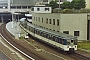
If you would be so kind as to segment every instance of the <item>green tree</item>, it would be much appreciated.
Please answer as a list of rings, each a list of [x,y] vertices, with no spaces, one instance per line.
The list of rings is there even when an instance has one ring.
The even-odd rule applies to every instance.
[[[70,2],[68,0],[67,2],[63,2],[63,4],[61,4],[61,8],[64,9],[70,9],[71,7]]]
[[[86,7],[86,3],[85,0],[74,0],[71,2],[72,8],[77,9],[85,8]]]
[[[63,4],[61,6],[62,9],[73,9],[71,8],[78,9],[85,8],[86,7],[86,3],[85,0],[74,0],[70,2],[63,2]]]
[[[57,2],[52,0],[49,4],[50,5],[47,5],[52,7],[52,9],[59,7],[58,6]]]

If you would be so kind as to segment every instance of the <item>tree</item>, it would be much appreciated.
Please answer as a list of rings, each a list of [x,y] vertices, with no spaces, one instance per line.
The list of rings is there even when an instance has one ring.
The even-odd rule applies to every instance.
[[[66,8],[70,9],[75,8],[73,9],[78,9],[85,8],[86,7],[86,3],[85,0],[74,0],[70,2],[63,2],[63,4],[61,6],[62,9],[68,9]]]
[[[52,0],[49,4],[50,5],[47,5],[52,7],[52,9],[59,7],[58,6],[57,2]]]
[[[61,4],[61,8],[64,9],[70,9],[71,7],[69,0],[68,2],[63,2],[63,4]]]
[[[72,8],[77,9],[85,8],[86,7],[86,3],[85,0],[74,0],[71,2]]]

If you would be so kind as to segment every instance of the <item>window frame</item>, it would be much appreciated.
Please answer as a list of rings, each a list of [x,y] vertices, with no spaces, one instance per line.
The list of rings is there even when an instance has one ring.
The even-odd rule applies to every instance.
[[[74,31],[74,36],[80,36],[80,31]]]

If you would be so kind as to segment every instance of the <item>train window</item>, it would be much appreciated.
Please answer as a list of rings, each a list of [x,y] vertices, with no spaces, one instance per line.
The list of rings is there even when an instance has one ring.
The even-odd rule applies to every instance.
[[[57,42],[59,43],[58,36],[57,38]]]
[[[59,43],[62,44],[62,40],[63,39],[59,38]]]
[[[49,34],[47,34],[47,38],[49,39]]]
[[[58,38],[58,43],[60,43],[60,38]]]
[[[38,34],[38,30],[36,30],[36,34]]]
[[[63,39],[64,43],[62,44],[67,45],[67,40],[65,39]]]
[[[34,27],[32,32],[34,33],[35,32],[35,28]]]
[[[42,37],[44,37],[44,33],[42,31]]]
[[[62,44],[64,44],[64,39],[62,39]]]
[[[32,32],[34,32],[34,28],[32,28]]]
[[[37,29],[37,33],[39,36],[39,31]]]
[[[43,32],[42,31],[41,36],[43,36]]]
[[[55,36],[55,42],[57,42],[57,38]]]
[[[49,39],[52,39],[52,35],[49,35]]]
[[[54,37],[54,41],[58,42],[56,41],[58,40],[57,37]]]
[[[42,36],[42,32],[40,30],[40,36]]]
[[[53,36],[53,41],[55,41],[55,36]]]
[[[35,35],[37,33],[36,29],[35,31]]]
[[[46,37],[46,33],[44,33],[44,37]]]
[[[55,41],[58,42],[58,38],[56,37]]]
[[[48,34],[46,34],[46,38],[48,38]]]

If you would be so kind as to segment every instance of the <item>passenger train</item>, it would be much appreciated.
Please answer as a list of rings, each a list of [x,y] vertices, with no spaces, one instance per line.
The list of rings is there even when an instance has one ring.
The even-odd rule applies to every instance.
[[[58,49],[60,49],[66,52],[71,52],[71,51],[74,52],[75,50],[77,50],[77,40],[78,40],[77,37],[74,36],[71,36],[72,35],[64,34],[65,33],[55,32],[55,31],[52,31],[48,29],[42,28],[38,26],[36,26],[28,22],[20,22],[20,27],[26,31],[27,32],[31,35],[34,36],[35,38],[38,38],[40,40],[48,44],[52,45],[53,47],[57,47]],[[27,24],[26,23],[27,23]],[[26,24],[26,25],[25,25]]]

